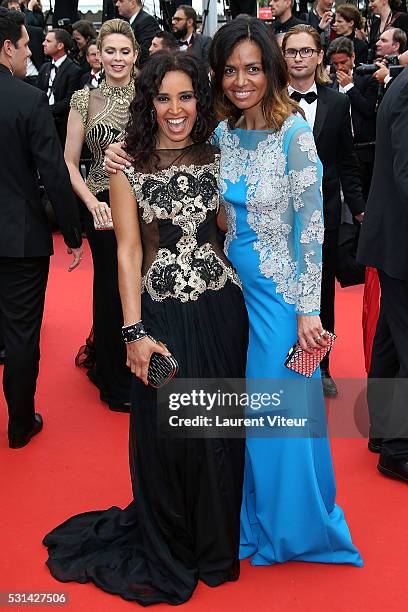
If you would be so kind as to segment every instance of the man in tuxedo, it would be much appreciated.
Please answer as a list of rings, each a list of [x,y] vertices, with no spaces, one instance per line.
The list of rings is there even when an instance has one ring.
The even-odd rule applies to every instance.
[[[133,30],[136,39],[141,48],[141,53],[139,59],[139,64],[141,65],[146,61],[149,56],[149,50],[152,40],[157,32],[160,28],[155,18],[145,11],[143,10],[143,6],[140,0],[116,0],[116,6],[120,16],[128,20]]]
[[[2,136],[0,143],[0,181],[2,186],[0,192],[0,310],[1,326],[6,352],[3,376],[3,387],[9,413],[8,435],[10,448],[19,448],[26,445],[42,428],[42,417],[34,411],[34,400],[39,364],[39,343],[50,257],[52,253],[52,237],[45,210],[41,201],[37,178],[38,171],[51,200],[69,252],[75,255],[69,269],[73,269],[79,264],[82,254],[80,229],[77,210],[68,174],[46,96],[43,92],[23,82],[30,51],[28,45],[29,39],[22,14],[0,8],[0,132]]]
[[[330,44],[327,53],[327,57],[335,71],[332,77],[332,84],[333,88],[347,95],[350,101],[353,136],[356,152],[360,167],[360,174],[362,182],[363,194],[364,199],[367,200],[370,187],[374,163],[375,147],[376,111],[378,92],[378,83],[372,76],[356,74],[354,70],[355,56],[353,43],[348,37],[339,37]]]
[[[86,50],[86,59],[92,71],[86,73],[81,76],[80,83],[80,88],[94,89],[98,87],[101,79],[101,71],[102,67],[100,55],[97,45],[96,40],[90,40],[87,45]]]
[[[275,34],[277,35],[285,33],[292,27],[305,22],[292,15],[292,11],[294,3],[294,0],[270,0],[269,4],[274,20],[272,23],[272,28]]]
[[[197,23],[197,13],[191,6],[185,5],[180,5],[172,19],[172,30],[175,37],[179,42],[180,50],[188,52],[204,62],[208,67],[208,55],[211,38],[197,33],[196,31]]]
[[[377,119],[376,150],[373,179],[360,236],[357,258],[360,263],[377,268],[381,287],[380,312],[373,347],[368,389],[368,402],[371,426],[370,435],[380,443],[378,449],[381,453],[377,469],[387,476],[408,482],[408,391],[407,387],[408,371],[408,153],[408,70],[404,69],[388,90],[379,108]]]
[[[70,107],[70,100],[73,93],[80,88],[80,81],[82,73],[81,68],[70,59],[67,55],[71,46],[72,40],[68,32],[62,29],[55,29],[47,32],[44,43],[44,50],[46,55],[51,58],[52,62],[46,62],[40,69],[37,82],[37,87],[47,93],[50,109],[52,113],[63,149],[65,144],[67,124]]]
[[[335,278],[338,236],[342,209],[341,188],[347,204],[355,217],[361,221],[365,205],[363,197],[358,162],[355,154],[350,117],[350,107],[348,97],[327,86],[329,80],[322,66],[324,52],[319,34],[315,29],[305,23],[294,27],[283,37],[282,50],[289,70],[290,78],[289,92],[292,98],[298,101],[313,132],[319,157],[323,166],[323,200],[325,229],[323,247],[323,262],[320,319],[325,330],[334,331]],[[321,372],[324,392],[327,397],[335,397],[338,391],[329,371],[329,355],[321,363]]]

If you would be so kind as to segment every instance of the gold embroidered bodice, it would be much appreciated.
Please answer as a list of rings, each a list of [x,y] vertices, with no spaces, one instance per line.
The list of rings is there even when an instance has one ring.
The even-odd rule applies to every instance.
[[[85,131],[85,141],[92,154],[93,160],[87,180],[87,185],[91,192],[95,195],[109,188],[109,175],[103,168],[104,153],[110,144],[124,140],[126,124],[128,120],[129,106],[134,96],[134,84],[132,80],[128,85],[121,87],[108,86],[104,80],[98,89],[90,90],[80,90],[74,93],[71,99],[71,107],[79,112],[83,120]]]
[[[219,207],[218,179],[219,175],[219,151],[211,144],[198,144],[178,150],[158,150],[158,166],[148,171],[138,172],[132,167],[125,171],[137,202],[143,248],[142,291],[147,291],[153,300],[160,301],[172,297],[184,302],[198,299],[201,294],[208,290],[221,290],[229,280],[240,286],[238,277],[223,253],[216,225],[216,217]]]

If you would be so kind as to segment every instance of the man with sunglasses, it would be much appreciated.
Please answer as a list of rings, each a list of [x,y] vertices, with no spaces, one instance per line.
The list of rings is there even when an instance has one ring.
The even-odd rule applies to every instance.
[[[308,24],[292,27],[283,38],[282,49],[288,68],[290,77],[289,94],[298,102],[305,114],[306,119],[313,131],[318,154],[323,166],[323,197],[325,229],[323,247],[323,262],[321,300],[321,317],[323,328],[334,333],[334,315],[335,281],[338,236],[341,219],[342,206],[341,191],[347,204],[355,218],[361,222],[365,204],[363,197],[358,163],[355,153],[351,125],[349,100],[347,96],[328,87],[330,80],[323,67],[323,47],[319,33]],[[321,370],[323,389],[326,397],[335,397],[338,392],[329,370],[329,354],[321,363]]]
[[[172,31],[175,37],[179,42],[180,50],[187,51],[199,59],[208,64],[208,54],[211,38],[197,33],[196,31],[197,23],[197,13],[191,6],[185,5],[180,5],[177,9],[172,19]]]

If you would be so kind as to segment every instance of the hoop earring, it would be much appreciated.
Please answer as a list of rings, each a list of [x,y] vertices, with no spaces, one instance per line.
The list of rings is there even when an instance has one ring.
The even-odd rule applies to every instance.
[[[150,111],[151,121],[153,125],[155,124],[157,119],[156,111],[153,107]]]

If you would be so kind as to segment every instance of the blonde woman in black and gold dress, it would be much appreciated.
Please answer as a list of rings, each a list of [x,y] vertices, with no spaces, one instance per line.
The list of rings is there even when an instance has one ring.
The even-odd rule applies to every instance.
[[[73,188],[86,207],[85,214],[85,227],[92,254],[94,270],[94,284],[93,288],[94,306],[93,326],[95,353],[95,365],[88,370],[89,379],[99,388],[101,400],[106,401],[112,410],[129,412],[131,371],[126,367],[126,354],[121,337],[122,313],[117,280],[117,246],[112,224],[109,203],[109,176],[103,168],[104,151],[112,143],[123,139],[130,104],[134,95],[134,82],[135,64],[138,54],[138,47],[129,24],[118,18],[103,23],[97,42],[105,74],[105,78],[98,89],[76,91],[72,97],[65,154]],[[81,150],[85,141],[94,157],[86,183],[79,170]]]

